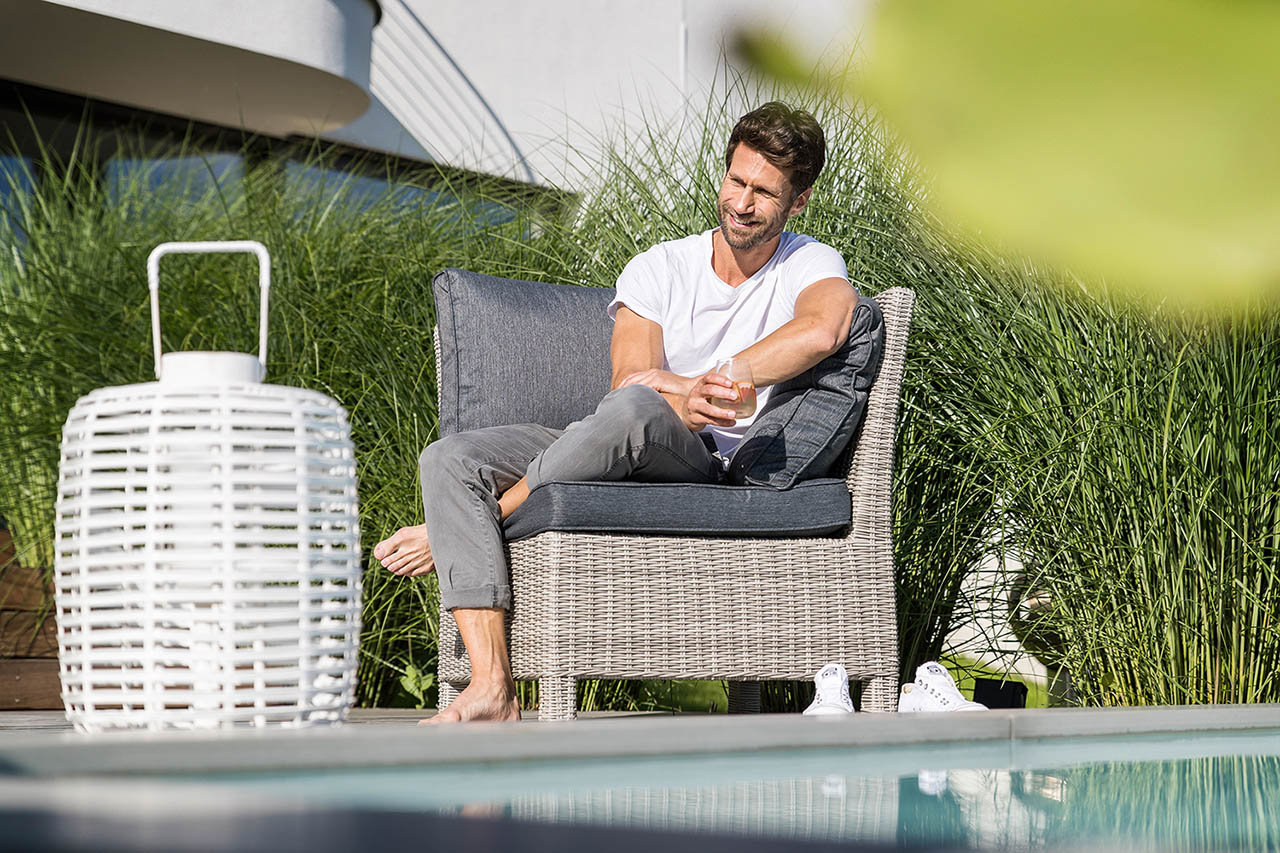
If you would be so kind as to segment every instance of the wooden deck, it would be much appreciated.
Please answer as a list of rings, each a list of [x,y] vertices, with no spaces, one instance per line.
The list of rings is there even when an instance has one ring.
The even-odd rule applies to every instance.
[[[17,564],[9,531],[0,528],[0,711],[61,709],[57,656],[57,637],[51,589],[47,572]]]

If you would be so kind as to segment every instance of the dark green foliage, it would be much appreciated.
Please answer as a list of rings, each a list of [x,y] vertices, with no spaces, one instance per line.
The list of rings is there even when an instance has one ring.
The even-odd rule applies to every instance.
[[[1204,323],[1187,316],[1152,316],[1118,302],[1087,298],[1069,289],[1041,292],[993,278],[982,296],[1004,312],[999,324],[972,324],[964,333],[992,357],[967,404],[995,469],[1011,539],[1025,566],[1017,626],[1044,661],[1068,667],[1085,704],[1178,704],[1275,701],[1280,698],[1280,453],[1280,315],[1259,313]]]

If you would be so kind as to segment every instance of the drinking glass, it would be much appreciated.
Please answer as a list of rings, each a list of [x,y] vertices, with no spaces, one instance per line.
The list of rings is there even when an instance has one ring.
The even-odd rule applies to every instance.
[[[734,408],[737,418],[747,418],[755,413],[757,401],[755,385],[749,361],[743,358],[732,358],[719,361],[714,372],[732,380],[736,398],[733,402],[717,399],[712,402],[724,408]]]

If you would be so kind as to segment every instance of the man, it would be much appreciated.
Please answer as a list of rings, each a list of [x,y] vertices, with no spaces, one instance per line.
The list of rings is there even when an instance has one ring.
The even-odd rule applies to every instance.
[[[472,664],[472,681],[449,708],[424,723],[520,718],[504,634],[504,612],[510,605],[509,574],[503,551],[502,524],[542,482],[629,479],[670,482],[715,482],[722,479],[727,462],[755,417],[735,419],[733,383],[712,371],[719,360],[739,356],[750,363],[763,409],[771,386],[806,371],[845,344],[857,296],[838,252],[805,236],[784,232],[785,221],[804,210],[826,156],[822,130],[810,114],[773,101],[743,116],[733,130],[726,149],[726,170],[718,198],[719,228],[656,246],[631,260],[617,281],[617,296],[608,308],[615,325],[611,343],[612,389],[592,415],[560,431],[529,424],[462,432],[433,443],[422,454],[420,465],[426,524],[402,529],[375,547],[374,556],[394,574],[413,577],[435,570],[439,575],[442,606],[451,609]]]

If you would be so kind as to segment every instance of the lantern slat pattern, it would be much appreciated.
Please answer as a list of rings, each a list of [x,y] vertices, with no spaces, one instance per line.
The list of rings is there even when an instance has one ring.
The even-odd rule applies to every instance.
[[[344,720],[354,698],[359,629],[360,565],[356,468],[347,415],[334,400],[314,391],[247,381],[218,381],[217,357],[250,358],[241,354],[199,354],[214,366],[204,381],[176,380],[100,389],[78,400],[64,427],[57,508],[55,576],[63,698],[68,717],[82,732],[124,728],[214,728],[246,723],[300,725]]]

